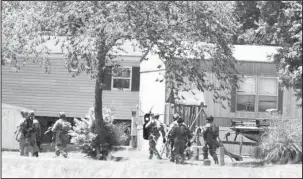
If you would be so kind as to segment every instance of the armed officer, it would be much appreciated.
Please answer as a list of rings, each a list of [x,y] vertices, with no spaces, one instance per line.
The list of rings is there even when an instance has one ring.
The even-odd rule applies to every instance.
[[[20,121],[18,127],[17,125],[17,129],[15,133],[15,138],[18,142],[19,144],[20,156],[24,156],[25,142],[25,133],[23,132],[27,129],[25,129],[26,125],[26,119],[28,115],[28,111],[24,110],[20,110],[22,111],[20,113],[22,117]]]
[[[202,147],[204,159],[208,159],[208,149],[210,154],[214,160],[215,164],[219,164],[218,159],[216,154],[216,150],[220,145],[218,141],[217,142],[217,138],[219,135],[219,127],[214,124],[213,125],[214,118],[211,116],[210,116],[206,118],[207,123],[203,128],[203,132],[204,144],[203,149]]]
[[[161,132],[163,139],[163,143],[166,143],[164,127],[162,123],[160,123],[159,118],[159,114],[157,113],[155,114],[154,114],[152,119],[145,125],[146,129],[148,129],[149,133],[149,138],[148,136],[149,144],[149,150],[150,156],[149,154],[149,159],[152,159],[154,154],[156,155],[158,159],[162,159],[157,149],[156,148],[157,141],[160,136],[160,132]]]
[[[68,156],[66,148],[67,148],[67,144],[69,143],[69,137],[68,133],[72,128],[70,122],[67,121],[66,116],[64,112],[60,112],[59,115],[59,120],[56,121],[51,130],[56,133],[55,144],[56,144],[55,149],[55,153],[57,158],[60,154],[64,157],[67,158]]]
[[[182,118],[178,118],[177,121],[178,125],[174,126],[170,132],[169,135],[170,139],[174,140],[173,141],[173,148],[171,156],[171,162],[175,162],[175,159],[177,164],[180,163],[184,163],[185,158],[184,153],[186,146],[187,141],[191,139],[192,137],[192,136],[188,127],[184,124],[184,120]],[[187,144],[190,145],[190,143]],[[179,160],[180,159],[182,160]]]

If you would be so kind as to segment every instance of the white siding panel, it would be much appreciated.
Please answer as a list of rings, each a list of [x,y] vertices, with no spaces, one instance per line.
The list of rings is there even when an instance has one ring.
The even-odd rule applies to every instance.
[[[51,66],[53,69],[51,74],[47,74],[39,65],[33,63],[30,59],[28,63],[17,72],[12,72],[10,65],[2,66],[2,98],[3,102],[14,105],[35,109],[37,116],[58,116],[58,112],[65,111],[68,117],[83,117],[88,111],[88,109],[94,105],[95,93],[95,79],[91,79],[90,76],[84,73],[76,77],[72,77],[70,73],[64,67],[64,60],[62,55],[58,54],[54,54],[50,56]],[[115,108],[114,114],[117,119],[131,119],[131,109],[135,107],[139,100],[139,92],[123,91],[103,91],[103,106],[114,106]],[[139,61],[140,57],[126,57],[122,63],[122,65],[133,66],[139,66]]]

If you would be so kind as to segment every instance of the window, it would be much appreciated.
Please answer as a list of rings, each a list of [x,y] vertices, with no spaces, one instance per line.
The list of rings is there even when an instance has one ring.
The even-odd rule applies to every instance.
[[[131,90],[131,84],[132,68],[128,67],[125,67],[121,69],[115,68],[113,69],[112,78],[112,89],[127,90]]]
[[[258,111],[261,112],[266,112],[267,109],[277,109],[278,91],[278,83],[277,78],[266,78],[262,77],[264,78],[259,78],[259,87],[258,92],[259,90],[259,96]]]
[[[252,77],[244,77],[246,78],[241,78],[238,84],[239,88],[237,91],[237,98],[236,109],[237,111],[256,112],[266,112],[267,109],[277,109],[278,105],[278,82],[277,78],[273,77],[258,77],[260,78]]]
[[[237,92],[238,96],[237,97],[237,111],[243,111],[254,112],[255,110],[256,91],[256,78],[254,77],[247,77],[245,78],[241,78],[238,85],[239,85],[239,88]]]

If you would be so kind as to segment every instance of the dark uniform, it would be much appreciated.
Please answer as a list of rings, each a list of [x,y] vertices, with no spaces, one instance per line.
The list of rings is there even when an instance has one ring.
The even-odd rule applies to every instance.
[[[34,118],[36,117],[35,116],[34,112],[31,112],[30,117],[31,117],[33,122],[34,130],[32,135],[34,135],[35,139],[35,145],[33,147],[33,155],[37,157],[39,156],[40,147],[41,143],[41,128],[38,120]]]
[[[27,111],[23,110],[22,109],[21,114],[22,118],[19,123],[17,127],[17,129],[15,133],[15,138],[19,143],[20,156],[24,156],[25,154],[24,155],[25,145],[25,134],[24,131],[26,130],[22,128],[25,127],[26,127],[26,120],[28,113]]]
[[[182,118],[177,119],[178,125],[173,127],[169,134],[170,138],[173,139],[173,148],[171,158],[171,162],[174,162],[176,159],[176,163],[184,163],[185,158],[184,153],[186,146],[187,141],[192,138],[189,128],[182,122],[184,122]],[[179,158],[181,158],[181,161],[179,161]]]
[[[36,145],[36,140],[35,133],[36,133],[34,124],[33,123],[33,119],[32,117],[33,111],[30,111],[27,116],[26,119],[23,124],[22,130],[24,137],[24,145],[25,143],[24,150],[24,154],[25,156],[29,156],[29,153],[32,153],[32,157],[34,154],[34,149]]]
[[[208,149],[210,154],[213,157],[215,164],[218,164],[218,159],[216,154],[216,150],[220,145],[218,141],[217,142],[217,138],[219,135],[219,127],[214,124],[213,123],[213,118],[214,117],[210,116],[205,120],[207,120],[207,124],[203,127],[203,132],[204,144],[203,149],[202,147],[204,159],[208,159]]]
[[[150,154],[149,159],[152,159],[154,153],[157,157],[158,159],[162,159],[157,149],[156,148],[157,141],[160,136],[160,132],[162,133],[163,141],[164,144],[166,141],[165,137],[165,133],[163,123],[162,125],[158,119],[159,118],[159,114],[155,114],[152,120],[150,120],[146,125],[147,130],[148,128],[149,134],[149,138],[148,136],[149,144],[149,152]]]
[[[56,133],[55,144],[56,144],[55,149],[56,150],[55,153],[57,157],[61,154],[62,155],[66,158],[67,158],[67,152],[66,148],[68,143],[69,143],[69,138],[68,132],[72,129],[71,125],[66,119],[64,112],[60,112],[59,115],[60,118],[55,123],[52,128],[52,131]]]

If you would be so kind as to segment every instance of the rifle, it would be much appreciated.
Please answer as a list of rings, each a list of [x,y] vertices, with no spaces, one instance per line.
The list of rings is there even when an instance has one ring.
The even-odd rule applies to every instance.
[[[44,134],[45,135],[49,133],[50,132],[52,132],[52,129],[55,123],[53,124],[49,127],[48,128]],[[55,139],[55,136],[53,132],[51,140],[51,145],[52,145]]]

